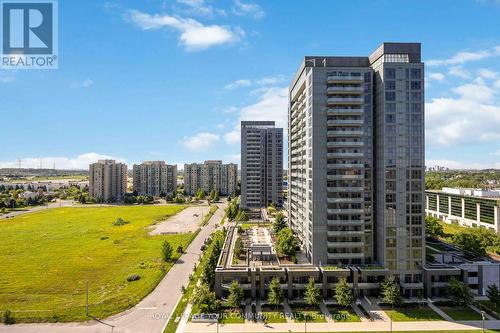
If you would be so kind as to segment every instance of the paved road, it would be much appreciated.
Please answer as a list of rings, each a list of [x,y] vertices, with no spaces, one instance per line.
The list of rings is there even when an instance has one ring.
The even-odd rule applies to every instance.
[[[75,205],[75,202],[72,200],[57,200],[56,202],[52,202],[47,205],[34,206],[26,210],[16,211],[1,215],[0,216],[0,220],[10,218],[31,212],[35,212],[37,211],[44,210],[52,208],[66,207],[70,207]]]
[[[200,248],[206,240],[215,229],[215,225],[219,223],[224,215],[224,209],[227,204],[220,204],[218,209],[205,227],[200,232],[187,249],[187,250],[159,284],[155,290],[134,307],[120,314],[110,317],[104,321],[115,326],[113,330],[109,327],[95,322],[83,323],[39,324],[18,324],[10,326],[0,325],[0,333],[104,333],[160,333],[165,324],[169,318],[169,314],[173,311],[181,295],[181,286],[186,285],[195,263],[197,263],[201,253]]]

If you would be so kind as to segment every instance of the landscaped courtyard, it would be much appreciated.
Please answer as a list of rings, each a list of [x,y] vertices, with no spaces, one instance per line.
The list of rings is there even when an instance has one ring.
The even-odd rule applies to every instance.
[[[164,240],[168,240],[174,249],[173,258],[181,256],[175,251],[180,245],[185,249],[194,237],[195,233],[149,236],[147,227],[181,211],[185,206],[173,205],[166,206],[104,207],[60,208],[30,213],[6,220],[0,221],[0,261],[2,265],[2,272],[0,276],[0,311],[9,310],[13,312],[16,321],[72,321],[85,319],[85,296],[87,282],[89,287],[89,310],[92,315],[103,318],[131,307],[153,290],[173,264],[172,262],[164,263],[161,258],[161,245]],[[126,279],[134,274],[140,276],[138,280],[130,282]],[[124,222],[119,224],[113,223],[120,217]]]
[[[411,305],[403,307],[399,307],[392,309],[389,308],[384,310],[389,317],[390,317],[392,321],[431,321],[444,320],[439,314],[426,305],[419,306],[417,305]]]

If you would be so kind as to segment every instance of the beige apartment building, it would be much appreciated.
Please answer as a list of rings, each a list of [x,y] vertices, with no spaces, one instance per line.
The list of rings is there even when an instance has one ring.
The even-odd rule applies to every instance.
[[[184,164],[184,190],[187,195],[195,195],[198,190],[201,189],[206,193],[210,193],[214,190],[223,195],[235,195],[237,188],[237,174],[238,168],[237,164],[230,163],[228,164],[222,164],[222,161],[218,160],[208,160],[201,164],[198,163]]]
[[[177,186],[177,166],[167,164],[163,161],[146,161],[141,164],[135,165],[133,167],[133,189],[140,195],[161,196],[175,193]]]
[[[100,160],[96,163],[90,164],[89,169],[89,195],[95,198],[105,201],[112,201],[121,200],[126,193],[127,185],[127,165],[123,163],[116,163],[115,160]]]

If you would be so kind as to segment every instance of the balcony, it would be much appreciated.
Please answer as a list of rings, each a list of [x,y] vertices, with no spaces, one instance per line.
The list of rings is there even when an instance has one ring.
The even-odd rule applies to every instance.
[[[347,164],[327,164],[327,169],[360,169],[364,167],[364,164],[359,163],[357,164],[349,164],[345,163]]]
[[[330,192],[340,192],[338,193],[347,192],[362,192],[364,191],[364,187],[327,187],[327,191]]]
[[[327,203],[362,203],[364,202],[364,198],[327,198]]]
[[[360,76],[353,76],[349,75],[343,76],[333,75],[329,75],[327,78],[327,82],[330,83],[345,83],[349,82],[360,83],[364,81],[364,80],[363,76],[359,75]]]
[[[327,153],[327,157],[330,158],[338,158],[343,157],[356,158],[360,158],[364,157],[364,155],[363,153],[347,152],[340,152],[336,153]]]
[[[327,147],[360,147],[364,145],[364,142],[362,141],[356,141],[358,142],[351,141],[348,141],[344,142],[327,142]]]
[[[364,258],[364,254],[362,253],[327,253],[328,259],[360,259]]]
[[[327,115],[331,116],[336,115],[362,115],[363,113],[363,109],[349,109],[344,108],[340,109],[328,109],[327,111]]]
[[[362,220],[327,220],[327,225],[330,226],[357,226],[362,225],[366,222]],[[329,231],[329,233],[335,232],[333,231]],[[363,233],[361,230],[361,234]]]
[[[362,130],[344,131],[339,131],[329,130],[331,131],[327,131],[327,136],[361,136],[363,135],[363,131]]]
[[[327,231],[327,236],[360,236],[364,235],[364,231],[360,230],[362,231]]]
[[[327,104],[362,104],[364,101],[364,99],[360,97],[329,97],[331,98],[327,98]]]
[[[327,246],[330,247],[335,247],[354,248],[361,248],[364,246],[364,242],[327,242]]]
[[[364,179],[364,176],[362,175],[327,175],[327,180],[359,180]]]
[[[363,89],[364,90],[362,86],[336,86],[332,87],[328,87],[327,90],[327,94],[332,94],[351,93],[359,93],[359,94],[363,93]]]
[[[336,120],[328,120],[327,123],[328,126],[344,125],[349,126],[358,126],[363,125],[364,121],[359,119],[353,120],[355,119],[340,119]]]
[[[365,209],[327,209],[327,213],[330,214],[363,214],[364,210]]]

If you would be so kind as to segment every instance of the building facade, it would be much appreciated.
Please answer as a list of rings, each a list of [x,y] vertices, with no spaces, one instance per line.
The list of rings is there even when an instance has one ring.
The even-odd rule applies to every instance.
[[[425,192],[425,211],[427,215],[438,218],[448,223],[455,223],[469,227],[483,227],[496,232],[500,232],[500,191],[470,189],[444,188],[440,191],[432,191],[430,190]]]
[[[90,164],[89,169],[89,196],[105,201],[110,201],[121,200],[125,194],[127,189],[127,165],[123,163],[117,163],[113,160],[100,160],[96,163]]]
[[[218,160],[206,160],[203,164],[193,163],[184,165],[184,190],[187,195],[195,195],[197,191],[201,189],[207,194],[215,190],[220,194],[234,196],[237,192],[238,179],[237,178],[238,168],[237,164],[230,163],[228,164],[222,164],[222,161]]]
[[[411,287],[403,288],[406,295],[412,296],[414,289],[422,288],[422,270],[424,258],[424,189],[423,185],[424,163],[424,66],[420,58],[420,43],[384,43],[368,57],[305,57],[289,89],[288,131],[289,166],[288,215],[290,224],[300,240],[303,250],[314,265],[380,265],[401,281],[411,282]]]
[[[162,161],[146,161],[141,164],[135,165],[133,167],[133,189],[140,195],[148,195],[152,196],[169,195],[175,193],[177,188],[177,165],[169,165]]]
[[[283,129],[275,127],[275,121],[241,121],[241,161],[242,165],[241,176],[241,201],[240,205],[243,209],[247,209],[264,207],[272,203],[282,207],[283,203]]]

